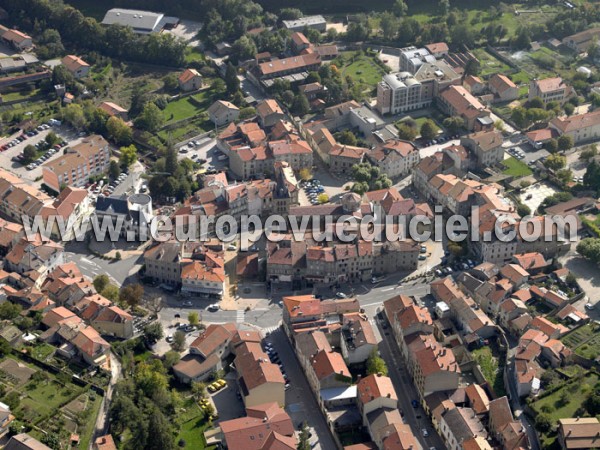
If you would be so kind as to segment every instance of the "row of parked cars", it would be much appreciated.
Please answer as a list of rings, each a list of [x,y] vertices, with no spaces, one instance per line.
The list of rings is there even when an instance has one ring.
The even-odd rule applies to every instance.
[[[318,196],[325,192],[324,188],[319,180],[313,178],[313,180],[301,182],[303,189],[304,189],[311,204],[315,205],[319,203]]]
[[[284,366],[279,357],[278,353],[275,349],[272,343],[265,341],[264,344],[265,351],[269,357],[271,362],[278,365],[285,381],[285,390],[288,390],[290,387],[290,383],[289,378],[285,370]]]
[[[520,160],[524,158],[525,158],[525,154],[521,149],[517,148],[510,148],[508,151],[509,154],[514,157]]]
[[[450,136],[442,136],[432,140],[426,142],[426,146],[429,146],[443,143],[449,140],[456,139],[458,139],[459,135],[452,135]]]
[[[0,146],[0,151],[6,150],[28,139],[37,135],[42,131],[50,128],[50,125],[46,124],[43,124],[34,129],[27,132],[24,132],[19,136],[8,143]]]
[[[92,189],[93,194],[98,194],[101,192],[107,195],[111,195],[117,187],[127,178],[128,174],[127,172],[122,172],[116,179],[111,182],[104,188],[100,183]]]

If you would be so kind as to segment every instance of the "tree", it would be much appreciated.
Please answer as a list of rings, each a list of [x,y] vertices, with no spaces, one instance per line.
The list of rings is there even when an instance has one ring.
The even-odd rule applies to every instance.
[[[164,300],[162,296],[158,295],[151,295],[147,300],[145,303],[146,308],[151,311],[154,315],[156,315],[163,309],[164,305]]]
[[[421,124],[420,131],[421,137],[426,140],[430,140],[435,138],[436,137],[439,130],[438,128],[432,120],[428,119]]]
[[[535,418],[535,426],[537,430],[543,433],[544,433],[548,432],[551,428],[552,426],[552,422],[550,416],[546,413],[538,413]]]
[[[28,164],[34,161],[37,157],[37,151],[36,149],[33,145],[30,144],[26,145],[23,151],[23,163]]]
[[[144,106],[140,116],[137,117],[134,123],[136,127],[146,131],[153,132],[158,131],[162,126],[164,122],[164,117],[162,112],[155,103],[151,102],[147,102]]]
[[[571,169],[564,168],[566,169],[561,169],[557,171],[556,172],[556,176],[564,186],[571,182],[573,179],[573,173]]]
[[[142,299],[144,293],[144,289],[142,285],[136,283],[134,284],[130,284],[122,288],[119,297],[120,302],[125,303],[130,307],[134,307],[139,305]]]
[[[443,125],[448,131],[448,132],[452,134],[456,134],[460,131],[464,124],[464,120],[459,116],[452,116],[444,119],[443,124]]]
[[[304,94],[300,93],[295,96],[292,104],[291,111],[295,114],[301,117],[305,116],[310,110],[310,105],[307,98]]]
[[[557,141],[558,143],[558,150],[563,152],[568,150],[572,148],[574,144],[574,142],[573,137],[569,135],[564,134],[559,137]]]
[[[580,159],[586,162],[588,162],[594,157],[598,154],[597,147],[596,145],[592,145],[587,148],[580,153],[579,158]]]
[[[450,1],[448,0],[439,0],[439,9],[441,13],[441,15],[446,16],[447,16],[450,10]]]
[[[233,58],[238,61],[245,61],[254,57],[257,52],[257,48],[255,42],[247,36],[242,36],[234,42],[231,49],[231,53]]]
[[[308,168],[302,168],[304,169],[300,169],[299,174],[300,179],[304,181],[308,181],[308,180],[312,179],[312,173],[310,169]]]
[[[163,89],[166,91],[173,91],[178,88],[178,79],[176,74],[174,72],[163,77],[162,82],[163,80]]]
[[[369,375],[376,374],[380,374],[387,377],[388,370],[387,366],[384,360],[380,356],[378,351],[375,347],[372,351],[367,360],[367,374]]]
[[[587,168],[583,178],[583,182],[584,186],[592,189],[599,190],[600,188],[600,166],[595,159],[592,159]]]
[[[579,254],[588,259],[596,263],[600,263],[600,238],[585,238],[578,243],[576,249]]]
[[[172,346],[174,350],[178,351],[182,351],[185,349],[186,339],[185,333],[181,331],[176,331],[173,336],[173,341]]]
[[[563,108],[567,116],[571,116],[574,113],[575,107],[572,103],[566,102]]]
[[[196,312],[190,312],[188,315],[188,320],[190,325],[195,326],[199,325],[200,321],[199,320],[199,314]]]
[[[118,287],[112,284],[110,284],[104,288],[100,293],[101,295],[110,300],[114,302],[118,301],[119,295],[119,291]]]
[[[143,331],[144,335],[144,339],[151,345],[159,341],[164,335],[162,326],[159,322],[155,322],[145,326]]]
[[[280,11],[279,16],[280,20],[296,20],[304,16],[301,10],[297,8],[291,8],[287,7],[289,8],[282,8]]]
[[[523,204],[519,204],[517,208],[517,212],[521,218],[529,215],[531,214],[531,210],[527,205]]]
[[[552,138],[546,142],[544,146],[547,151],[551,153],[556,153],[558,150],[558,142],[556,139]]]
[[[517,35],[513,41],[513,46],[519,49],[524,49],[528,48],[531,44],[531,35],[528,28],[522,26],[519,30]]]
[[[527,115],[527,110],[520,106],[513,109],[511,113],[511,119],[519,128],[523,129],[527,129],[531,125],[531,121],[529,119]]]
[[[380,26],[385,40],[390,40],[394,39],[398,31],[399,25],[398,20],[395,15],[391,13],[386,11],[380,15]]]
[[[353,132],[349,130],[345,130],[337,133],[336,132],[334,136],[337,142],[344,145],[355,146],[357,145],[357,139]]]
[[[164,171],[172,175],[176,173],[178,166],[177,153],[174,148],[168,148],[165,159],[165,164]]]
[[[63,109],[63,120],[67,122],[71,125],[78,130],[80,130],[84,128],[86,124],[86,120],[84,114],[82,106],[74,103],[69,105]]]
[[[109,137],[115,141],[119,145],[128,145],[132,142],[133,136],[131,128],[121,119],[119,117],[113,116],[108,119],[106,123],[106,127],[107,131]]]
[[[0,355],[4,356],[10,354],[12,350],[12,348],[10,344],[6,339],[2,338],[0,338]]]
[[[300,432],[298,441],[297,450],[309,450],[312,448],[310,443],[309,441],[310,435],[308,427],[306,422],[303,422],[301,432]]]
[[[179,362],[180,358],[180,354],[175,351],[171,350],[167,352],[166,352],[163,358],[163,364],[166,370],[170,370],[173,366]]]
[[[125,169],[131,166],[137,159],[137,149],[134,144],[129,146],[120,148],[120,159],[119,161],[121,166]]]
[[[256,115],[256,111],[254,107],[247,107],[240,109],[239,120],[245,120],[255,116]]]
[[[589,396],[584,402],[584,406],[588,413],[593,416],[600,414],[600,393],[597,391],[593,391]]]
[[[402,123],[398,125],[397,124],[398,134],[399,138],[405,140],[410,141],[414,141],[417,135],[417,130],[413,127],[409,126],[408,124]]]
[[[192,382],[191,387],[191,391],[194,396],[198,399],[202,398],[206,396],[206,384],[202,382]]]
[[[110,280],[107,274],[102,274],[97,276],[93,279],[93,283],[94,287],[98,293],[103,291],[110,283]]]
[[[148,429],[152,431],[152,438],[146,443],[145,450],[175,450],[175,445],[172,427],[171,425],[164,415],[158,408],[154,408],[149,420]]]
[[[57,434],[53,433],[46,433],[42,436],[41,441],[42,443],[54,450],[60,450],[61,448],[60,438]]]
[[[556,154],[551,154],[546,158],[544,162],[544,166],[551,170],[556,171],[565,167],[566,165],[566,157],[562,155]]]
[[[46,143],[51,147],[61,142],[61,139],[52,131],[50,131],[47,135],[45,139]]]
[[[392,7],[392,11],[397,17],[401,17],[406,15],[408,11],[408,7],[405,1],[403,0],[395,0],[395,1]]]
[[[237,76],[237,72],[235,68],[231,62],[229,62],[226,67],[225,80],[226,90],[228,94],[232,95],[239,90],[240,86],[240,82]]]
[[[328,202],[329,201],[329,197],[326,193],[322,193],[318,195],[317,200],[320,204],[323,204]]]
[[[121,168],[119,164],[116,160],[111,160],[109,166],[109,177],[114,180],[118,178],[121,173]]]

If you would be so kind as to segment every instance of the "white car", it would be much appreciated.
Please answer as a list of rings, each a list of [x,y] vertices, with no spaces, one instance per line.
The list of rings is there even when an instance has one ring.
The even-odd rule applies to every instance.
[[[427,430],[427,429],[424,428],[421,430],[423,437],[428,437],[429,435],[429,434]]]
[[[214,312],[219,310],[219,305],[217,304],[212,304],[207,307],[208,312],[209,311]]]
[[[595,307],[595,305],[591,303],[586,303],[585,306],[585,308],[589,310],[593,310]]]

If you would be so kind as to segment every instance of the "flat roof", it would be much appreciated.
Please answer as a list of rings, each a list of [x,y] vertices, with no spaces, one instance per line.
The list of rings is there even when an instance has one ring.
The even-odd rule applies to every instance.
[[[147,11],[117,8],[108,10],[102,22],[105,25],[114,25],[130,26],[135,30],[146,32],[160,31],[167,23],[171,23],[174,18],[165,17],[164,14]]]

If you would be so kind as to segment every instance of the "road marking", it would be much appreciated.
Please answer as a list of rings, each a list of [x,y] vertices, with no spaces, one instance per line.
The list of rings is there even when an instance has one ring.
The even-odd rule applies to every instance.
[[[388,287],[390,288],[381,289],[381,292],[385,292],[390,291],[396,288],[394,287]]]
[[[236,310],[236,322],[239,323],[243,323],[245,318],[245,312],[242,310]]]

